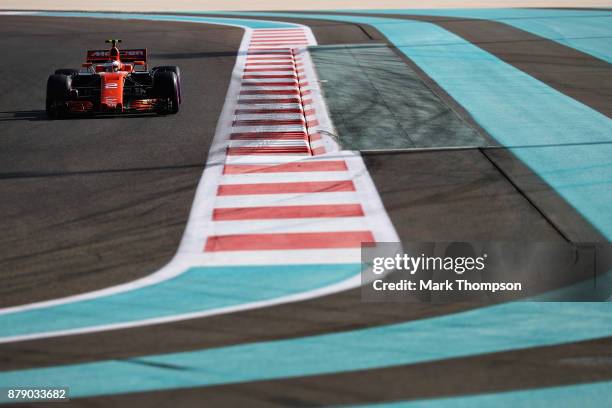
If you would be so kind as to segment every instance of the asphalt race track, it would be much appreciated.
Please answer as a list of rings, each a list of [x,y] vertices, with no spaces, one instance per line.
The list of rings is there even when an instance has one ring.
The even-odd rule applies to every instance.
[[[238,28],[192,24],[127,22],[14,16],[3,18],[1,42],[7,56],[1,62],[4,75],[0,82],[3,96],[0,109],[3,148],[0,153],[1,212],[2,246],[0,304],[5,306],[55,298],[132,280],[147,274],[168,262],[178,246],[223,103],[242,33]],[[111,36],[124,37],[125,45],[149,48],[151,63],[158,65],[179,64],[185,78],[185,107],[180,116],[103,118],[48,121],[44,112],[45,80],[58,67],[80,67],[86,48],[104,47],[104,39]]]
[[[0,214],[0,307],[12,306],[91,291],[133,280],[159,269],[171,259],[179,244],[225,100],[243,32],[240,28],[205,24],[29,16],[0,16],[0,44],[6,56],[0,63]],[[105,374],[116,372],[190,378],[189,358],[236,374],[259,369],[264,375],[242,378],[237,374],[209,384],[79,398],[70,405],[91,407],[302,406],[352,405],[440,398],[439,406],[454,406],[462,396],[473,399],[490,392],[492,400],[465,400],[465,406],[495,406],[514,392],[535,392],[519,402],[562,401],[565,390],[581,400],[565,399],[570,406],[598,406],[612,398],[612,338],[605,334],[610,322],[607,304],[570,304],[551,316],[548,304],[528,304],[518,309],[461,303],[443,305],[362,303],[359,288],[315,298],[250,310],[153,325],[0,344],[0,375],[5,371],[74,365],[101,362],[92,381],[105,381]],[[422,151],[367,152],[363,160],[401,241],[464,240],[606,242],[606,231],[595,227],[559,193],[507,149],[495,147]],[[79,66],[86,45],[97,48],[108,37],[124,38],[124,46],[148,47],[152,65],[181,65],[185,93],[182,111],[175,116],[93,118],[50,121],[44,115],[44,81],[53,68]],[[612,114],[611,63],[587,53],[499,22],[479,19],[401,14],[367,14],[361,16],[430,22],[454,34],[609,119]],[[327,14],[321,18],[310,11],[307,16],[237,15],[245,18],[289,22],[310,27],[319,44],[389,44],[429,87],[475,131],[492,140],[493,136],[447,91],[371,24],[350,21],[351,13]],[[585,336],[538,342],[524,339],[523,331],[539,338],[554,338],[564,327]],[[489,329],[519,346],[499,346],[487,335]],[[589,317],[600,324],[601,335],[589,336]],[[193,352],[184,361],[170,353]],[[460,351],[473,341],[474,353]],[[538,394],[549,386],[553,397]],[[485,337],[481,344],[469,334]],[[364,354],[372,355],[372,362],[361,359]],[[591,391],[600,382],[604,391]],[[331,21],[337,15],[348,21]]]

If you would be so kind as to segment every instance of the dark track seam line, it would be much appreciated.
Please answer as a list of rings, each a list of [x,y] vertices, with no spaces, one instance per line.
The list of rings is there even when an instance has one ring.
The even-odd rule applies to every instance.
[[[359,29],[371,40],[375,40],[375,38],[371,36],[369,32],[364,28],[362,24],[356,24]]]
[[[542,148],[560,147],[579,146],[602,145],[608,145],[612,144],[612,141],[602,141],[600,142],[587,142],[540,144],[528,145],[518,145],[510,146],[506,145],[502,146],[498,145],[486,146],[476,146],[472,145],[462,146],[448,146],[417,148],[382,149],[368,149],[360,150],[360,153],[367,154],[391,154],[396,153],[400,154],[409,153],[417,153],[443,151],[468,150],[472,150],[480,148],[490,150],[504,150],[519,149]]]
[[[187,371],[189,368],[181,366],[146,360],[148,356],[144,356],[142,357],[131,358],[123,359],[115,359],[114,361],[134,364],[163,369],[181,371]]]
[[[124,173],[133,172],[152,171],[177,170],[195,168],[204,168],[205,164],[192,164],[188,165],[166,166],[119,169],[91,170],[85,171],[63,172],[36,172],[8,173],[0,174],[0,180],[21,179],[34,178],[53,177],[89,175],[103,174]]]
[[[520,188],[500,166],[492,159],[488,156],[484,148],[478,148],[479,151],[504,178],[510,183],[521,196],[525,198],[525,199],[551,226],[567,243],[574,244],[565,233],[546,215],[544,211],[540,209],[530,197]]]
[[[564,240],[573,245],[573,242],[545,213],[511,178],[486,152],[486,150],[491,150],[508,149],[504,146],[478,147],[480,146],[467,146],[465,147],[449,148],[449,147],[425,149],[400,149],[392,151],[361,151],[359,152],[366,155],[387,154],[426,153],[433,152],[478,150],[493,167],[512,185],[519,195],[523,197],[547,222]],[[526,146],[526,148],[533,147],[531,146]],[[549,147],[547,146],[539,146],[542,147]]]

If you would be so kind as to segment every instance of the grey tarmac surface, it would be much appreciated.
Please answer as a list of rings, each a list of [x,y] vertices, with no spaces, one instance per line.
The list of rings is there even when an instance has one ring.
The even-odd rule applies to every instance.
[[[567,384],[610,378],[609,362],[610,338],[596,341],[568,344],[546,348],[497,353],[446,361],[366,371],[184,390],[158,392],[78,400],[78,406],[129,406],[134,407],[201,406],[203,400],[214,406],[314,406],[462,394]],[[368,154],[365,159],[385,205],[402,239],[522,239],[560,240],[566,238],[514,182],[480,151],[440,151],[393,154],[388,153]],[[356,290],[313,300],[235,314],[121,331],[0,345],[0,366],[11,369],[112,358],[131,358],[142,355],[203,348],[348,330],[457,312],[476,305],[403,305],[394,307],[363,304]],[[301,20],[311,26],[321,44],[381,42],[381,38],[368,27],[324,21]],[[523,185],[529,184],[530,176],[518,171],[514,175],[522,175]],[[384,377],[384,385],[373,381]],[[478,373],[471,382],[465,379]],[[512,378],[521,369],[521,377]],[[505,160],[498,156],[498,164]]]
[[[2,16],[0,27],[0,47],[5,55],[0,62],[0,198],[0,272],[0,306],[14,305],[85,292],[132,280],[151,273],[169,261],[177,249],[217,123],[242,35],[242,29],[212,25],[88,19]],[[105,48],[104,39],[122,37],[124,47],[148,47],[151,65],[179,65],[182,71],[184,103],[178,116],[154,116],[104,117],[49,121],[45,118],[44,109],[46,78],[56,68],[79,67],[84,59],[86,48]]]

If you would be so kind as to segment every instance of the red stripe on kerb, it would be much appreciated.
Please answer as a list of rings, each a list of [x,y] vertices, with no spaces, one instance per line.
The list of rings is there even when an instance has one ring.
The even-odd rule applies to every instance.
[[[272,87],[280,87],[295,86],[297,85],[297,81],[289,82],[255,82],[245,81],[241,83],[243,87],[259,86]]]
[[[243,71],[246,72],[268,72],[272,71],[277,72],[295,72],[293,68],[289,67],[270,67],[268,68],[247,68]]]
[[[281,36],[277,37],[262,37],[252,38],[249,45],[273,45],[278,43],[282,44],[286,44],[290,45],[298,43],[308,45],[308,39],[301,37],[293,36],[295,37],[285,36]]]
[[[260,29],[256,29],[255,33],[253,34],[262,33],[271,33],[275,32],[282,33],[304,33],[303,29],[299,28],[284,28],[286,29],[278,28],[272,28],[264,29],[266,28],[262,28]]]
[[[347,171],[348,169],[346,163],[341,160],[333,160],[329,161],[317,160],[316,161],[294,162],[275,165],[240,164],[232,165],[225,165],[223,173],[228,174],[268,173],[299,172],[314,172],[337,171]]]
[[[251,37],[251,41],[258,40],[260,41],[265,40],[289,39],[302,39],[307,40],[306,34],[297,32],[295,33],[286,33],[281,35],[261,34],[255,34]]]
[[[305,133],[297,132],[245,132],[243,133],[233,133],[229,136],[231,140],[304,140],[304,141],[308,140]]]
[[[370,242],[374,241],[373,234],[369,231],[344,231],[342,232],[291,233],[267,234],[249,234],[218,236],[212,236],[208,238],[205,246],[204,251],[209,252],[224,251],[257,250],[311,249],[334,248],[357,248],[361,246],[362,242]]]
[[[307,39],[303,38],[283,38],[274,40],[270,39],[260,40],[255,40],[251,41],[250,45],[308,45]]]
[[[286,44],[250,44],[248,50],[251,51],[272,50],[270,51],[282,51],[286,52],[291,50],[292,45]]]
[[[251,50],[247,51],[248,56],[249,55],[270,55],[268,56],[275,55],[273,56],[280,55],[278,56],[284,55],[289,56],[292,54],[288,51],[284,50],[280,49],[282,50]]]
[[[256,38],[275,38],[282,37],[280,38],[289,37],[295,37],[306,38],[306,34],[303,32],[290,32],[286,33],[279,33],[281,34],[273,33],[254,33],[251,38],[253,39]]]
[[[295,74],[272,74],[268,75],[262,74],[264,75],[258,74],[245,74],[247,75],[243,75],[243,79],[294,79],[296,78]]]
[[[286,103],[299,103],[299,99],[297,98],[280,98],[278,99],[239,99],[238,102],[240,104],[266,104],[275,103],[279,104]]]
[[[284,54],[292,55],[291,53],[291,49],[289,47],[285,47],[281,49],[276,50]],[[248,52],[250,53],[251,50],[249,48]]]
[[[230,156],[255,155],[295,155],[297,154],[302,155],[306,154],[310,155],[309,147],[305,143],[300,146],[270,146],[248,147],[229,147],[226,153]]]
[[[249,61],[270,61],[268,60],[283,61],[292,62],[293,58],[290,56],[278,56],[262,57],[258,57],[252,56],[254,57],[247,57],[247,61],[246,59],[247,64],[252,63]]]
[[[326,151],[325,147],[322,146],[312,149],[312,154],[315,155],[321,155],[326,153]]]
[[[361,205],[357,204],[334,204],[332,205],[313,205],[291,206],[241,207],[243,208],[218,208],[213,210],[213,221],[244,220],[280,219],[303,218],[349,217],[356,217],[364,215]]]
[[[274,34],[276,35],[261,33],[263,34],[254,34],[251,38],[252,40],[271,39],[285,38],[290,39],[307,39],[307,38],[304,33],[295,32],[297,33],[278,34]]]
[[[309,136],[311,142],[321,140],[322,136],[320,135],[322,134],[316,133],[313,134]]]
[[[272,119],[254,119],[250,120],[237,120],[233,121],[232,126],[263,126],[286,125],[303,125],[305,120],[301,119],[283,119],[285,120],[280,119],[276,120]]]
[[[291,55],[289,48],[284,47],[282,48],[274,48],[258,47],[256,48],[250,48],[247,53],[248,54],[262,54],[277,55],[275,54],[284,55]]]
[[[283,66],[291,65],[292,67],[291,61],[277,61],[275,62],[247,62],[245,66],[246,67],[260,66],[265,65],[270,67]]]
[[[306,33],[302,30],[295,30],[293,31],[287,31],[279,33],[269,32],[259,31],[253,32],[252,37],[271,36],[306,36]]]
[[[277,34],[271,33],[254,33],[251,38],[251,39],[272,38],[294,38],[292,37],[301,38],[307,38],[306,34],[303,32],[290,32],[288,33]]]
[[[291,44],[300,43],[304,43],[304,44],[308,42],[307,38],[298,36],[278,36],[280,37],[268,38],[256,37],[251,39],[250,44],[269,44],[282,43]]]
[[[235,110],[235,115],[242,114],[297,114],[302,113],[301,109],[297,108],[294,109],[289,108],[285,109],[239,109]]]
[[[239,184],[233,184],[219,185],[217,195],[221,196],[242,195],[267,194],[307,193],[344,192],[356,190],[352,181],[348,180],[345,181],[329,181],[307,182],[273,183]]]
[[[297,95],[298,93],[297,89],[293,90],[244,90],[240,91],[240,95]]]
[[[243,132],[241,133],[233,133],[229,136],[231,140],[255,140],[259,139],[280,140],[305,140],[307,135],[303,132]]]
[[[265,46],[267,47],[259,46],[250,46],[249,51],[273,51],[273,52],[281,50],[285,50],[290,49],[285,46],[279,47],[281,46]]]
[[[304,111],[304,115],[307,116],[313,115],[315,114],[315,110],[313,109],[309,109]]]
[[[257,43],[253,43],[253,42],[249,45],[249,49],[259,49],[267,47],[280,47],[287,48],[295,46],[305,46],[309,44],[306,42],[288,42],[284,41],[282,42],[273,42]]]

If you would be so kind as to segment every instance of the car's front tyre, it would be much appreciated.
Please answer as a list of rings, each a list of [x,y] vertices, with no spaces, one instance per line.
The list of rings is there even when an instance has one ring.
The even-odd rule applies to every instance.
[[[54,74],[49,76],[47,83],[46,96],[46,113],[49,118],[55,119],[65,117],[67,113],[67,108],[66,103],[69,97],[71,89],[71,77],[61,74]]]
[[[173,72],[176,74],[178,83],[178,90],[179,104],[182,103],[181,81],[181,72],[179,67],[177,66],[155,66],[152,71],[153,73],[164,72]]]
[[[161,72],[155,72],[153,82],[154,82],[153,86],[155,97],[160,99],[163,101],[157,111],[160,114],[174,114],[178,113],[180,105],[180,99],[178,78],[175,72],[167,71],[163,71]]]

